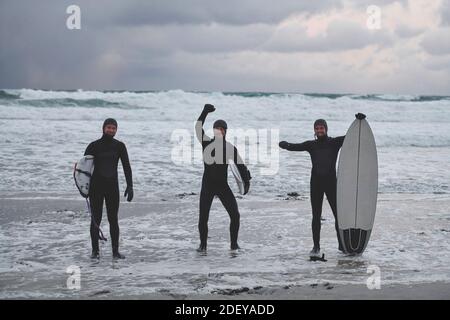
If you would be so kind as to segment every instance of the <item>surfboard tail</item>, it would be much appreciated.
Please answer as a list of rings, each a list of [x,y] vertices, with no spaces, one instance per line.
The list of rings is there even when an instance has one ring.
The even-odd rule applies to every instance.
[[[357,229],[353,228],[347,229],[339,229],[340,236],[342,248],[344,249],[344,253],[349,254],[362,254],[366,248],[368,242],[370,238],[371,232],[372,230]]]

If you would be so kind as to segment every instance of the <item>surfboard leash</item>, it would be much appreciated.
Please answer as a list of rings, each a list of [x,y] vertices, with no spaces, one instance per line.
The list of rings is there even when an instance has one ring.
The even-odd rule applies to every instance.
[[[85,198],[87,207],[87,209],[91,217],[91,221],[98,230],[99,232],[99,238],[100,240],[107,241],[107,239],[104,235],[98,224],[97,225],[93,217],[91,210],[90,204],[88,198]]]

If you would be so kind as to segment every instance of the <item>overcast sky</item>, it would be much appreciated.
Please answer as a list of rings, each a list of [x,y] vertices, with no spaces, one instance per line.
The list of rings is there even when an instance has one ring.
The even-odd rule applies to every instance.
[[[433,94],[450,95],[450,0],[403,0],[399,1],[375,0],[313,1],[289,0],[141,0],[114,1],[98,0],[65,1],[61,0],[47,1],[0,0],[0,88],[161,90],[175,89],[209,91],[238,91]],[[65,26],[68,15],[65,10],[72,3],[81,8],[81,30],[70,30]],[[381,29],[371,29],[366,26],[369,14],[365,11],[370,4],[380,7]]]

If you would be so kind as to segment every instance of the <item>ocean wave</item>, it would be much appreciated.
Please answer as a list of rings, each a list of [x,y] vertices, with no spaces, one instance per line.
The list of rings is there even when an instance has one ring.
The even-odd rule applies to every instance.
[[[287,94],[272,92],[223,92],[222,94],[226,96],[237,96],[247,98],[254,98],[265,97],[286,95]],[[203,93],[208,93],[206,92],[205,92]]]
[[[20,99],[20,95],[18,94],[9,93],[4,90],[0,90],[0,100]]]
[[[62,99],[47,99],[25,100],[20,100],[16,101],[15,105],[28,106],[42,108],[53,108],[68,107],[105,108],[135,109],[143,109],[142,107],[130,105],[125,103],[113,102],[100,99],[78,99],[64,98]]]
[[[79,100],[100,99],[108,101],[119,101],[130,97],[131,99],[141,97],[159,95],[167,95],[171,96],[178,95],[185,95],[196,94],[194,93],[188,92],[181,90],[155,91],[141,91],[107,90],[103,91],[87,90],[49,90],[27,89],[20,89],[16,90],[4,90],[8,94],[18,95],[21,100],[33,100],[56,99],[70,99]]]
[[[351,95],[349,94],[335,94],[329,93],[331,94],[317,93],[308,93],[304,95],[306,96],[315,98],[319,98],[336,99],[341,98],[347,96],[351,97]]]
[[[23,89],[19,90],[0,90],[0,101],[3,106],[21,106],[43,108],[58,108],[65,107],[108,108],[131,109],[143,109],[145,108],[125,101],[117,101],[108,98],[102,99],[101,95],[111,93],[111,92],[90,91],[86,92],[80,90],[66,91],[51,91],[27,89]],[[123,91],[115,93],[125,93]]]
[[[153,97],[162,97],[184,99],[197,98],[216,97],[261,98],[323,99],[329,99],[333,100],[343,98],[355,100],[381,101],[396,102],[417,102],[450,101],[450,96],[428,95],[412,95],[378,94],[324,93],[306,93],[258,92],[228,92],[184,91],[179,89],[162,91],[129,91],[123,90],[87,91],[79,89],[77,90],[49,90],[27,89],[4,89],[0,91],[0,100],[41,100],[47,102],[54,100],[61,102],[63,106],[68,105],[78,105],[83,106],[94,103],[95,104],[112,106],[117,105],[117,101],[131,100],[130,101]],[[40,106],[38,102],[35,106]]]
[[[346,93],[290,93],[268,92],[222,92],[223,96],[234,96],[246,98],[261,98],[268,97],[291,98],[314,98],[335,100],[341,98],[347,98],[357,100],[379,101],[398,102],[428,102],[435,101],[450,100],[450,96],[426,95],[403,95],[381,94],[367,94],[361,95]]]
[[[358,100],[383,101],[398,102],[430,102],[435,101],[450,100],[450,96],[423,95],[413,96],[415,95],[399,95],[377,94],[369,94],[365,95],[353,95],[349,96],[353,99]]]

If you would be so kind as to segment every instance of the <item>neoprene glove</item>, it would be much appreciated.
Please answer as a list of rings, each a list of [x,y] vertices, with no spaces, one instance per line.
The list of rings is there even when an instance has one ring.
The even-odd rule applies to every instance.
[[[244,195],[246,195],[249,191],[250,185],[250,181],[252,178],[249,170],[247,170],[247,176],[245,180],[244,187]]]
[[[279,144],[279,146],[280,148],[285,149],[288,147],[289,143],[285,141],[281,141]]]
[[[212,112],[216,111],[215,110],[215,107],[211,104],[205,104],[204,108],[203,110],[209,113]]]
[[[134,195],[133,188],[128,186],[127,187],[125,191],[124,196],[125,197],[127,197],[127,201],[130,202],[132,201]]]
[[[246,195],[249,191],[250,185],[250,181],[247,181],[244,185],[244,195]]]
[[[366,118],[366,115],[362,113],[359,113],[355,114],[356,119],[357,119],[361,120]]]

